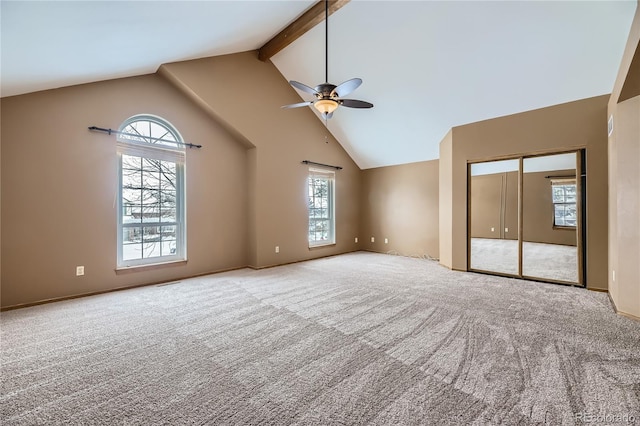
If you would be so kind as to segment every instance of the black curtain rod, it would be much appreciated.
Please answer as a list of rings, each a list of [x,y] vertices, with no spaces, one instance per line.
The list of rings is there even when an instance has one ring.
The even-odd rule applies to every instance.
[[[548,175],[550,176],[545,176],[545,178],[550,179],[551,179],[576,178],[576,177],[575,173],[574,175],[556,176]]]
[[[145,138],[157,141],[160,141],[172,143],[179,145],[183,145],[192,148],[202,148],[202,145],[193,144],[189,143],[185,143],[159,138],[148,136],[143,136],[115,130],[102,128],[94,126],[91,126],[87,128],[91,131],[99,131],[107,133],[110,135],[113,133],[115,134],[119,134],[128,136],[132,136],[138,138]]]
[[[319,163],[307,160],[303,160],[301,163],[309,165],[315,165],[324,167],[333,168],[337,170],[340,170],[344,168],[340,166],[326,165],[328,164]]]

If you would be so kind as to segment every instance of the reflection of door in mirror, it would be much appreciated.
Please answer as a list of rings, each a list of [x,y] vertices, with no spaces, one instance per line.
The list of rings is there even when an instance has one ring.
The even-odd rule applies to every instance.
[[[525,158],[523,162],[523,198],[522,275],[526,277],[538,278],[546,280],[575,283],[580,283],[578,242],[579,182],[576,178],[577,162],[577,153],[571,153]]]
[[[518,247],[518,189],[519,159],[470,164],[469,172],[469,222],[470,230],[469,253],[469,269],[519,276]]]

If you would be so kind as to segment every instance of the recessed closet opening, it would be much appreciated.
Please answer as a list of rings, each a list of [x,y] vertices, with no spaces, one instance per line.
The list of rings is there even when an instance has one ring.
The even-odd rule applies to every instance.
[[[570,152],[515,157],[493,161],[474,162],[468,163],[468,270],[472,271],[569,285],[586,286],[585,241],[586,166],[584,149]]]

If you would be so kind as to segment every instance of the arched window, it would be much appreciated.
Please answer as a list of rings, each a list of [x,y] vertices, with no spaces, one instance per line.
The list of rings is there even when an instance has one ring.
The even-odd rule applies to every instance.
[[[118,140],[119,170],[118,223],[118,267],[123,267],[186,260],[185,187],[185,152],[182,138],[177,130],[168,122],[158,117],[149,115],[137,115],[128,119],[120,126]]]

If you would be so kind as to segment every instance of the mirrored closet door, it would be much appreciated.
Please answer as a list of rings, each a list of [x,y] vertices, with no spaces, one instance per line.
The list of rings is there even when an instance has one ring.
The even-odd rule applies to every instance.
[[[475,270],[515,276],[519,275],[518,218],[518,205],[519,159],[471,164],[469,168],[469,231],[470,237],[469,246],[470,268]]]
[[[577,180],[578,154],[572,153],[524,158],[522,178],[523,227],[522,231],[522,276],[553,281],[576,283],[580,282],[580,273],[578,240],[579,212],[579,186]]]
[[[582,151],[559,154],[521,157],[503,160],[473,163],[468,166],[468,269],[474,271],[567,284],[584,284],[582,230],[584,198],[582,194],[585,177]]]

